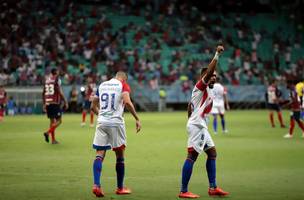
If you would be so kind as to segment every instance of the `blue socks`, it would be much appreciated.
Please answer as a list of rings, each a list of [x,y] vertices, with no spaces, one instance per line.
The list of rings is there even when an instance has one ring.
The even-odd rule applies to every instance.
[[[125,171],[124,158],[117,158],[116,162],[116,166],[117,180],[117,186],[120,190],[121,189],[123,188],[123,184]]]
[[[214,117],[213,122],[213,128],[214,132],[217,132],[217,115],[214,114],[213,117]]]
[[[224,117],[221,117],[221,123],[223,132],[225,129],[226,131],[225,126],[225,121]]]
[[[188,158],[187,158],[184,163],[182,171],[182,181],[181,192],[187,192],[188,190],[188,185],[190,178],[192,174],[192,172],[194,161]]]
[[[206,162],[206,166],[209,182],[209,187],[211,188],[215,188],[217,187],[216,182],[216,160],[214,159],[210,159],[208,158]]]
[[[96,156],[96,159],[94,160],[93,167],[94,183],[95,185],[100,186],[100,178],[101,174],[102,166],[103,157],[99,156]]]

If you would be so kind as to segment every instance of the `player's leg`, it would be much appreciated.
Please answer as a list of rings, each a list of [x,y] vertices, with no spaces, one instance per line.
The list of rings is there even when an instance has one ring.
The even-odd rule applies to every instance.
[[[94,127],[94,115],[93,111],[90,111],[90,127]]]
[[[188,150],[188,154],[183,166],[182,171],[182,182],[179,197],[182,198],[198,198],[199,196],[188,191],[188,185],[192,174],[193,166],[198,157],[199,153],[194,150],[193,148],[189,148]]]
[[[217,114],[213,114],[213,129],[215,134],[217,134]]]
[[[217,187],[216,180],[216,160],[217,154],[216,149],[213,145],[213,147],[209,148],[205,151],[207,155],[206,168],[209,182],[209,186],[208,193],[210,196],[225,196],[229,194],[229,193],[222,190],[221,188]]]
[[[222,129],[223,133],[227,133],[228,131],[226,128],[225,118],[223,113],[221,114],[220,114]]]
[[[301,115],[300,111],[296,111],[298,112],[294,112],[294,116],[295,120],[302,131],[302,137],[304,137],[304,124],[302,120],[301,122]]]
[[[120,195],[131,194],[131,190],[128,188],[124,187],[124,181],[125,171],[124,154],[124,146],[119,147],[121,148],[117,148],[114,150],[116,155],[116,165],[117,183],[117,187],[116,194]]]
[[[276,108],[277,114],[280,124],[281,128],[285,128],[285,127],[282,115],[281,109],[279,105],[277,103]]]
[[[4,105],[0,104],[0,122],[2,122],[4,117]]]
[[[81,126],[84,126],[85,124],[86,116],[87,110],[84,108],[83,107],[82,114],[82,119]]]
[[[187,143],[188,151],[187,158],[185,159],[182,170],[182,180],[181,187],[179,195],[180,198],[198,198],[199,196],[188,191],[188,184],[190,180],[191,177],[194,164],[199,154],[199,153],[203,152],[203,150],[200,146],[204,146],[204,140],[203,133],[199,127],[192,125],[187,125],[188,139],[188,145]]]
[[[54,120],[52,124],[52,132],[50,132],[52,141],[52,144],[59,144],[59,143],[55,138],[55,132],[56,128],[57,128],[61,125],[62,121],[62,119],[63,118],[59,117],[55,119]]]
[[[274,115],[273,110],[269,110],[269,116],[270,122],[272,127],[275,127],[274,120]]]
[[[284,134],[284,138],[292,138],[293,137],[293,133],[295,125],[295,120],[293,112],[292,112],[290,116],[290,122],[289,131],[285,136]]]
[[[125,167],[124,158],[124,154],[126,142],[126,134],[125,125],[123,124],[121,125],[117,125],[116,127],[112,127],[111,130],[111,136],[110,138],[113,149],[114,152],[115,150],[116,158],[116,167],[117,181],[117,185],[116,194],[121,195],[130,194],[131,190],[128,188],[124,186]]]
[[[93,171],[94,183],[93,188],[92,190],[94,194],[98,197],[102,197],[104,196],[104,192],[102,191],[100,181],[102,169],[103,160],[104,160],[106,154],[106,150],[96,150],[96,155],[95,159],[93,163]]]
[[[96,151],[96,157],[93,163],[93,171],[94,179],[93,192],[97,197],[101,197],[105,195],[104,194],[101,188],[101,187],[100,181],[102,168],[104,157],[105,159],[106,151],[112,148],[109,144],[109,129],[106,127],[102,127],[101,124],[97,124],[94,138],[93,143],[93,147]]]

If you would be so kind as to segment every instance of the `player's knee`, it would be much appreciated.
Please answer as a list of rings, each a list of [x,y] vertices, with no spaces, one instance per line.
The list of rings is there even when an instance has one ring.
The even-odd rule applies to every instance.
[[[104,160],[104,156],[100,155],[96,155],[95,161],[96,160],[100,160],[102,162]]]
[[[188,159],[192,160],[194,162],[197,160],[198,154],[196,151],[191,151],[193,152],[189,152],[187,158]]]
[[[224,114],[220,114],[221,119],[225,118],[224,117]]]
[[[120,157],[116,159],[116,163],[124,163],[124,158],[122,157]]]
[[[215,160],[217,156],[217,153],[215,148],[212,148],[206,151],[208,158],[209,159],[214,159]]]

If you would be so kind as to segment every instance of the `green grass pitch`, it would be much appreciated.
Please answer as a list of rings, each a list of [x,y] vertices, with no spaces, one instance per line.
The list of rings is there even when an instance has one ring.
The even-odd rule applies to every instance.
[[[42,133],[48,125],[48,119],[44,116],[28,116],[6,117],[4,122],[0,123],[0,199],[6,200],[17,199],[70,199],[74,200],[95,199],[91,192],[92,182],[92,163],[95,153],[91,146],[95,128],[80,127],[81,114],[78,115],[64,115],[62,125],[57,131],[57,138],[62,144],[52,145],[44,142]],[[225,135],[220,132],[217,136],[212,134],[218,151],[217,170],[217,184],[232,194],[227,198],[233,200],[255,199],[262,199],[269,200],[304,199],[304,140],[301,136],[299,127],[295,127],[295,138],[287,140],[282,137],[289,129],[271,128],[269,124],[267,111],[232,111],[227,113],[226,117],[229,133]],[[125,115],[127,127],[128,141],[128,146],[126,150],[126,173],[125,184],[132,189],[133,194],[129,196],[118,196],[113,193],[116,187],[115,162],[114,152],[109,151],[103,165],[102,184],[106,194],[104,199],[147,200],[175,200],[179,191],[182,165],[186,155],[186,143],[187,137],[185,129],[186,119],[186,112],[174,112],[170,113],[139,113],[143,125],[140,135],[135,133],[135,123],[130,114]],[[208,183],[205,168],[205,155],[201,155],[195,165],[189,187],[191,191],[200,195],[202,199],[212,199],[207,194]],[[284,111],[284,122],[289,125],[288,111]]]

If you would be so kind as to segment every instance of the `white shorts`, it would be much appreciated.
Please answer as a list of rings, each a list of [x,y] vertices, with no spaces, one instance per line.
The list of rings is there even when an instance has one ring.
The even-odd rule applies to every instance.
[[[188,143],[187,148],[188,146],[188,151],[192,151],[190,150],[193,149],[199,153],[201,153],[215,146],[215,145],[207,129],[202,127],[199,127],[195,125],[187,125],[188,139]]]
[[[223,106],[213,106],[211,112],[211,114],[224,114],[225,112],[225,107]]]
[[[95,135],[93,143],[93,148],[97,150],[107,150],[111,149],[116,150],[121,148],[125,148],[126,144],[126,135],[125,126],[124,124],[106,125],[97,123],[96,128]]]

